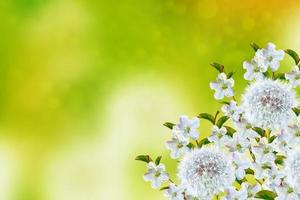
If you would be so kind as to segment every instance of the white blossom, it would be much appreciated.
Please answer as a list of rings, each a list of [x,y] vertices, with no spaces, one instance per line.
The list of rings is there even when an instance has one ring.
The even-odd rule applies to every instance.
[[[150,162],[147,165],[148,170],[146,174],[144,176],[144,180],[147,181],[151,182],[152,189],[153,188],[159,188],[163,182],[167,181],[169,179],[169,175],[168,174],[165,170],[165,168],[164,164],[160,163],[159,165],[154,164],[156,163]]]
[[[253,82],[247,89],[243,96],[242,105],[245,114],[245,118],[255,127],[260,127],[266,129],[271,129],[273,130],[286,127],[291,120],[294,115],[292,109],[297,103],[294,91],[290,89],[287,85],[279,81],[267,80]]]
[[[203,147],[200,149],[196,149],[186,154],[185,155],[179,165],[179,170],[178,175],[182,185],[186,188],[187,195],[199,198],[202,200],[210,200],[213,194],[217,194],[222,191],[230,187],[234,180],[234,172],[231,163],[230,158],[225,155],[224,153],[217,149],[208,147],[203,149]]]
[[[290,85],[294,88],[300,85],[300,73],[299,66],[295,66],[293,67],[291,72],[285,74],[285,78],[288,80]]]
[[[180,135],[188,139],[191,138],[195,140],[198,139],[199,135],[199,133],[198,129],[200,125],[200,123],[199,119],[195,117],[191,119],[190,119],[186,116],[184,115],[179,117],[179,123],[174,126],[172,130],[174,136],[179,135]]]
[[[220,127],[214,125],[212,128],[212,131],[211,136],[208,137],[208,139],[210,142],[214,142],[215,145],[220,147],[220,148],[224,147],[224,146],[228,141],[230,138],[227,134],[226,136],[227,130],[225,127],[218,128]]]
[[[275,158],[274,150],[273,146],[269,144],[267,138],[261,138],[259,143],[257,145],[253,145],[251,149],[253,154],[255,155],[255,162],[258,163],[270,163],[274,162],[276,157]]]
[[[245,188],[241,188],[240,190],[236,190],[236,188],[234,187],[232,187],[226,190],[227,193],[225,197],[225,200],[245,200],[249,199],[246,197],[248,196],[247,191]]]
[[[245,170],[251,167],[251,161],[245,156],[246,155],[241,153],[235,152],[232,153],[232,158],[233,164],[235,168],[235,175],[238,180],[242,180],[245,176],[246,175]]]
[[[300,198],[299,194],[296,191],[294,187],[289,185],[290,184],[285,183],[280,186],[281,187],[276,187],[275,190],[277,194],[277,198],[276,196],[275,200],[299,200]]]
[[[261,186],[260,185],[256,183],[257,184],[252,185],[247,182],[243,182],[241,186],[242,190],[246,190],[247,192],[247,200],[256,200],[255,196],[257,192],[259,192],[261,190]]]
[[[270,171],[272,168],[274,164],[272,163],[267,162],[265,163],[254,163],[252,164],[252,168],[254,171],[254,176],[255,178],[260,180],[264,178],[267,178],[269,175]]]
[[[232,99],[228,105],[226,104],[222,106],[222,111],[224,112],[225,116],[231,117],[230,118],[234,121],[239,121],[240,117],[241,113],[242,115],[242,110],[241,108],[237,106],[237,102],[233,100]]]
[[[298,187],[300,184],[300,153],[299,146],[297,149],[291,150],[288,154],[288,156],[285,163],[285,171],[287,176],[286,180],[289,185],[293,185]]]
[[[255,57],[259,57],[262,61],[261,63],[264,63],[261,65],[265,66],[270,67],[273,72],[277,71],[277,70],[279,67],[279,61],[283,59],[285,54],[283,50],[276,50],[276,46],[272,43],[268,43],[266,47],[262,49],[257,50],[255,54]]]
[[[220,73],[217,78],[216,81],[210,83],[210,88],[214,90],[216,90],[215,91],[214,95],[215,99],[219,100],[224,98],[224,96],[228,97],[232,97],[234,94],[233,88],[232,88],[234,85],[234,80],[231,78],[228,79],[226,74],[224,73]]]
[[[261,64],[261,59],[257,56],[250,61],[244,61],[243,66],[244,69],[246,69],[246,73],[244,75],[245,80],[250,80],[248,81],[256,80],[260,80],[264,79],[264,74],[267,70],[268,68],[266,64],[262,63]],[[264,60],[263,61],[264,63]]]
[[[273,165],[271,169],[270,168],[269,173],[263,184],[263,185],[264,188],[268,188],[270,190],[274,190],[281,185],[282,181],[282,180],[285,176],[285,175],[284,171],[280,169],[274,165]]]
[[[232,138],[230,138],[230,139],[226,145],[226,147],[228,147],[230,152],[238,152],[243,153],[249,148],[250,144],[250,142],[247,138],[244,132],[237,132],[233,134]]]
[[[177,135],[173,136],[172,140],[166,142],[166,148],[170,150],[171,150],[171,158],[176,159],[183,155],[187,152],[189,151],[189,147],[187,145],[189,144],[189,140],[184,137],[181,135]]]
[[[170,200],[185,200],[184,195],[184,188],[180,186],[176,186],[174,183],[171,183],[165,193],[165,197],[166,197]]]

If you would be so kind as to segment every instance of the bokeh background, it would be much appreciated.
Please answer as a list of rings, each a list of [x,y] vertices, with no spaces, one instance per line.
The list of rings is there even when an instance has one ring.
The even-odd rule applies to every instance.
[[[166,121],[176,122],[182,113],[193,117],[201,112],[214,112],[220,107],[219,103],[213,100],[213,92],[209,90],[208,84],[218,73],[208,64],[215,61],[225,64],[226,70],[235,72],[236,88],[238,98],[247,82],[242,80],[242,61],[252,58],[254,51],[248,46],[253,41],[263,46],[271,40],[281,49],[291,48],[300,52],[300,2],[295,0],[276,1],[194,0],[100,0],[96,1],[76,0],[0,0],[0,169],[0,200],[141,200],[164,199],[161,192],[150,189],[149,184],[143,181],[142,176],[146,169],[143,163],[134,161],[134,157],[139,154],[149,154],[154,157],[161,154],[169,172],[175,179],[176,163],[167,157],[169,153],[164,147],[164,143],[171,135],[170,131],[161,125]],[[208,122],[201,122],[201,137],[208,135],[210,128]],[[287,56],[280,70],[288,70],[292,65],[292,60]]]

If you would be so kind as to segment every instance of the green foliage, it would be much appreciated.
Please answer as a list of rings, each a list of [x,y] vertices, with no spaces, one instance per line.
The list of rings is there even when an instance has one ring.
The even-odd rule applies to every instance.
[[[198,147],[200,148],[204,145],[208,144],[211,142],[206,138],[202,139],[199,143],[198,141]]]
[[[262,137],[264,137],[265,133],[265,130],[261,129],[263,128],[257,127],[253,127],[255,128],[251,128],[256,132]]]
[[[271,191],[265,190],[261,190],[263,191],[258,192],[255,197],[261,199],[270,200],[274,200],[276,197],[277,196],[276,193],[275,193]]]
[[[225,122],[230,118],[226,116],[221,116],[223,117],[220,117],[216,124],[219,128],[221,128]]]
[[[174,129],[173,128],[175,125],[176,124],[169,122],[167,122],[163,124],[165,126],[170,129]]]
[[[212,115],[208,113],[202,113],[198,115],[198,118],[202,119],[200,118],[205,119],[209,121],[213,124],[215,124],[215,117]]]
[[[296,65],[298,65],[300,61],[299,55],[293,50],[289,49],[286,49],[285,51],[288,55],[292,57],[295,62]]]
[[[221,73],[224,72],[224,65],[214,62],[214,63],[209,64],[216,69]]]
[[[233,134],[237,131],[233,128],[228,126],[224,126],[227,130],[227,134],[231,136],[233,136]]]
[[[148,163],[152,161],[151,157],[148,155],[140,155],[136,157],[135,160],[144,162]]]
[[[261,48],[255,43],[251,43],[250,45],[253,49],[255,52],[259,49]]]
[[[296,107],[292,109],[297,116],[299,116],[300,112],[300,108]]]
[[[158,165],[159,165],[162,158],[162,156],[158,156],[155,161],[155,164]]]

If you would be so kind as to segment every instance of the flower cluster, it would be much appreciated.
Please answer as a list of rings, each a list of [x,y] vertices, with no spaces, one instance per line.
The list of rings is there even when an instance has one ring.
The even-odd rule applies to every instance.
[[[223,65],[216,63],[211,64],[219,73],[215,81],[210,83],[210,88],[214,90],[214,96],[216,100],[222,100],[222,107],[214,115],[207,113],[202,113],[191,119],[186,116],[181,116],[177,124],[169,122],[163,124],[172,130],[172,138],[166,142],[166,147],[170,152],[170,157],[178,161],[177,182],[171,180],[159,155],[154,162],[149,155],[140,155],[136,159],[147,163],[148,172],[143,176],[146,181],[150,181],[153,188],[159,188],[165,191],[165,197],[171,200],[209,200],[213,199],[236,200],[272,199],[281,200],[300,200],[300,110],[296,96],[295,88],[300,85],[300,59],[295,51],[288,49],[284,51],[276,49],[274,44],[268,43],[264,49],[255,44],[251,45],[255,51],[254,57],[249,61],[243,62],[243,67],[246,71],[243,77],[250,82],[241,97],[241,103],[235,98],[233,72],[226,73]],[[284,58],[285,53],[293,58],[296,65],[292,67],[291,71],[284,74],[277,71],[280,65],[279,61]],[[208,137],[202,138],[199,133],[200,120],[209,120],[212,125],[211,132]]]

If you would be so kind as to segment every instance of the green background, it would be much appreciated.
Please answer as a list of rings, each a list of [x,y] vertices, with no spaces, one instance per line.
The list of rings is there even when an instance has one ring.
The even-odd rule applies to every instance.
[[[190,0],[102,0],[98,1],[76,0],[0,0],[0,7],[0,159],[0,199],[7,200],[102,200],[106,199],[139,200],[163,199],[161,192],[153,190],[143,181],[142,176],[146,169],[144,163],[133,161],[137,154],[163,155],[163,161],[175,180],[176,174],[176,162],[168,157],[169,153],[164,147],[164,142],[171,137],[171,132],[161,125],[166,121],[176,122],[181,114],[195,116],[201,112],[213,113],[220,107],[219,103],[213,100],[213,93],[209,88],[209,82],[215,79],[217,72],[208,64],[215,61],[225,64],[226,70],[235,72],[236,89],[238,99],[246,83],[242,78],[242,62],[252,57],[254,53],[248,44],[255,42],[262,46],[271,41],[283,49],[290,48],[300,51],[299,2],[290,0],[278,1]],[[208,122],[201,122],[201,137],[208,136],[210,128]],[[293,63],[287,56],[280,70],[289,70]]]

